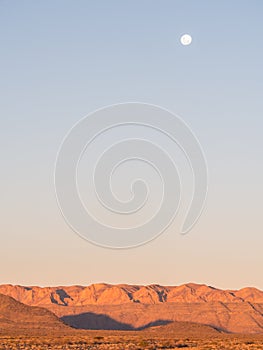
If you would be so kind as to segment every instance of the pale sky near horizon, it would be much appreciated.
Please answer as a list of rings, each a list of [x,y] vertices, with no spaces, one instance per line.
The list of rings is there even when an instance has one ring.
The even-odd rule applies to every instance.
[[[0,0],[0,60],[1,162],[0,283],[31,285],[53,285],[88,284],[96,282],[177,285],[188,282],[203,283],[217,287],[235,289],[247,286],[253,286],[263,289],[262,269],[263,265],[262,179],[263,127],[263,44],[262,1],[256,0],[211,1],[207,0],[141,1],[90,1],[56,0],[36,1]],[[177,231],[178,221],[155,240],[138,248],[125,250],[112,250],[98,247],[82,239],[69,228],[61,215],[56,202],[53,180],[54,166],[58,149],[65,134],[81,118],[96,109],[107,105],[129,101],[138,101],[162,106],[181,116],[196,134],[206,154],[209,172],[209,189],[205,212],[189,235],[181,236]],[[192,44],[186,47],[180,45],[180,36],[188,32],[193,38]]]

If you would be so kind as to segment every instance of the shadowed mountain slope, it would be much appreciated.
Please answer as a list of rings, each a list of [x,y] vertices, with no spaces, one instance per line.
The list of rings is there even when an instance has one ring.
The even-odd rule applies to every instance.
[[[48,310],[44,308],[30,306],[23,304],[8,296],[0,294],[0,330],[14,330],[18,331],[19,329],[23,330],[42,329],[62,330],[69,328],[61,322],[53,313]]]

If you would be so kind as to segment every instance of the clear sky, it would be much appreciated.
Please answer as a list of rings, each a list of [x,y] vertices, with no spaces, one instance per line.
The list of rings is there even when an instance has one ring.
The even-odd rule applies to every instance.
[[[263,261],[262,181],[263,125],[263,45],[262,0],[212,1],[208,0],[138,1],[74,1],[60,0],[30,1],[0,0],[0,96],[1,188],[0,283],[47,285],[88,284],[97,282],[146,284],[153,283],[176,285],[191,281],[226,288],[238,288],[249,285],[263,289],[262,271]],[[129,101],[138,101],[162,106],[181,116],[197,135],[205,151],[209,170],[209,192],[205,211],[190,235],[182,236],[176,232],[177,224],[172,225],[163,235],[146,245],[134,249],[117,251],[97,247],[80,238],[65,223],[57,206],[53,182],[54,165],[57,151],[66,132],[81,118],[96,109],[111,104]],[[190,46],[184,47],[179,43],[180,35],[190,33],[194,39]]]

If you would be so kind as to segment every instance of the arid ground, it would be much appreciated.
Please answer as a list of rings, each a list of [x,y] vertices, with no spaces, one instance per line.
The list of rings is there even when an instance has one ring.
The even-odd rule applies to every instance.
[[[196,335],[187,336],[187,331],[183,334],[177,334],[177,332],[164,332],[159,330],[155,332],[147,331],[85,331],[81,332],[79,331],[67,334],[52,333],[44,335],[38,334],[18,334],[12,333],[0,335],[0,350],[25,349],[80,349],[145,349],[176,349],[181,348],[201,350],[207,350],[218,349],[222,350],[259,349],[263,349],[263,335],[255,335],[251,336],[241,335],[229,335],[223,334],[213,337],[204,335],[200,336]]]

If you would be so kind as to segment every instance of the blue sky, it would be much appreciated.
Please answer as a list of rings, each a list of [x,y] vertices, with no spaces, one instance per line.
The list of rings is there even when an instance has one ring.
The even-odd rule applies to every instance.
[[[1,53],[0,57],[1,165],[1,212],[0,261],[2,268],[0,283],[38,284],[42,285],[69,284],[87,284],[100,281],[110,282],[178,284],[190,281],[205,283],[221,287],[238,288],[249,284],[263,288],[261,273],[263,261],[262,248],[262,194],[263,105],[262,92],[263,78],[262,15],[263,5],[261,1],[108,1],[6,1],[0,0],[0,33]],[[203,146],[208,162],[210,182],[206,210],[191,234],[183,238],[172,228],[150,244],[131,250],[115,251],[99,248],[81,239],[70,230],[63,220],[57,206],[54,192],[53,175],[56,154],[64,135],[79,119],[96,109],[111,104],[128,101],[138,101],[162,106],[181,116],[194,131]],[[194,39],[190,46],[184,47],[178,42],[183,33],[190,33]]]

